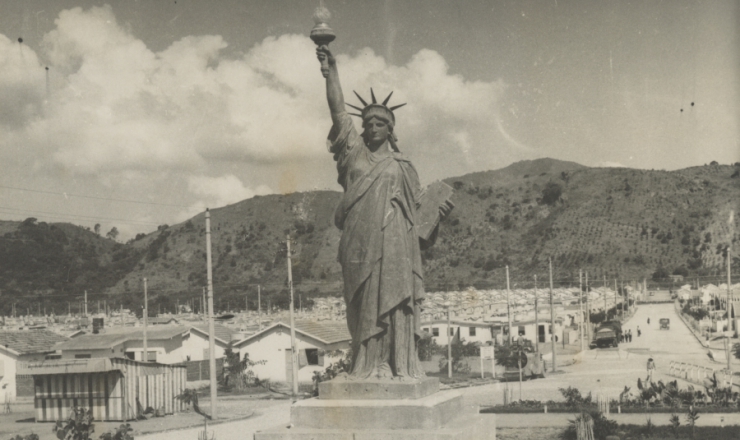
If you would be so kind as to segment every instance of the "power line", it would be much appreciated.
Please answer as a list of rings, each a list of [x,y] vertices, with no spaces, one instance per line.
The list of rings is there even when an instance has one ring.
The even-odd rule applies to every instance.
[[[114,221],[127,224],[156,225],[160,225],[158,223],[135,220],[131,220],[116,218],[106,217],[90,216],[70,214],[65,214],[57,212],[41,211],[8,207],[0,206],[0,211],[10,211],[37,214],[35,213],[42,214],[46,217],[61,219],[67,219],[71,218],[75,219],[96,220],[101,220]]]
[[[112,201],[130,203],[150,205],[165,206],[188,208],[188,206],[176,204],[160,203],[154,202],[140,201],[128,199],[124,199],[101,197],[67,193],[65,192],[58,192],[15,187],[0,185],[0,188],[35,193],[57,195],[67,197],[73,197],[90,199]]]

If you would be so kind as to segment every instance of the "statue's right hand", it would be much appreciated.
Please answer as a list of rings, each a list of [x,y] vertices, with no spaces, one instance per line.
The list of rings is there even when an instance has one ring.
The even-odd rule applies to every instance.
[[[322,45],[317,47],[316,52],[318,60],[323,63],[326,60],[329,66],[333,66],[337,63],[333,55],[329,49],[327,45]]]

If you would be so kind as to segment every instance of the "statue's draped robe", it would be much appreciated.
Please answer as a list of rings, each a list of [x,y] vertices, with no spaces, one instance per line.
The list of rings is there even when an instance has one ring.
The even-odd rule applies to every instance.
[[[347,307],[347,321],[353,344],[353,366],[350,376],[354,378],[420,377],[424,375],[416,351],[416,342],[419,335],[419,304],[424,296],[419,241],[415,224],[416,202],[420,189],[418,176],[412,164],[399,153],[394,153],[384,146],[372,153],[357,132],[349,115],[343,112],[329,134],[329,145],[337,164],[339,180],[345,191],[335,214],[335,225],[343,231],[340,243],[338,259],[342,266],[344,281],[344,296]]]

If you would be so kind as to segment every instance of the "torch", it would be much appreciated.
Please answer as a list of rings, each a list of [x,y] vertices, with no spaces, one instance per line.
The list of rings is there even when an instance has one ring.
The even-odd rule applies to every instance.
[[[321,4],[314,12],[313,18],[315,25],[310,33],[310,37],[317,46],[327,45],[336,38],[336,36],[333,30],[329,27],[327,23],[331,17],[329,10]],[[324,78],[328,77],[329,71],[328,60],[325,58],[321,60],[321,71]]]

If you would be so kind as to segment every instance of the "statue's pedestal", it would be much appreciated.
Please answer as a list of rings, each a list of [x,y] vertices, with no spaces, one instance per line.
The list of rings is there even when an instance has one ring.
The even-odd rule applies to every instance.
[[[439,440],[495,439],[495,416],[478,414],[477,408],[465,408],[462,403],[462,395],[456,391],[438,391],[440,382],[435,378],[426,378],[419,381],[408,382],[335,380],[320,384],[318,399],[310,399],[297,402],[291,407],[291,427],[286,426],[256,433],[255,440]]]

